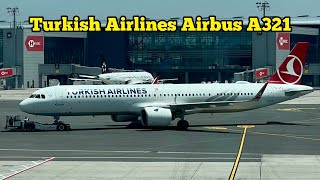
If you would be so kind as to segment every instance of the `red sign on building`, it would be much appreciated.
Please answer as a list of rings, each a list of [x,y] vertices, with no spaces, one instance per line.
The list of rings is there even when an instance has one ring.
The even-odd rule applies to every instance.
[[[279,32],[276,39],[277,46],[279,50],[290,50],[290,33],[285,33]]]
[[[13,69],[11,68],[7,68],[9,69],[0,69],[0,78],[10,77],[13,76]]]
[[[268,69],[266,68],[259,68],[261,69],[256,69],[255,75],[256,77],[256,79],[258,79],[266,77],[268,74]]]
[[[44,47],[44,37],[42,36],[28,36],[25,42],[25,45],[28,51],[43,51]]]

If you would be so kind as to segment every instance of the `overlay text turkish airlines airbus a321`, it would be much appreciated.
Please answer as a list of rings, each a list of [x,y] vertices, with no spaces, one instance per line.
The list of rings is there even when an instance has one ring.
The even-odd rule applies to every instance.
[[[242,82],[236,83],[192,84],[155,84],[133,85],[92,85],[54,86],[41,89],[36,91],[28,98],[22,101],[19,106],[21,110],[27,113],[38,115],[53,116],[57,122],[60,116],[104,115],[111,115],[113,120],[117,122],[132,121],[137,120],[140,115],[143,125],[148,127],[157,126],[167,126],[178,117],[180,119],[177,124],[179,129],[187,129],[189,124],[184,118],[185,115],[200,113],[218,113],[237,112],[251,110],[268,106],[295,98],[312,92],[314,88],[300,84],[308,47],[308,43],[299,41],[278,69],[266,83],[256,83]]]

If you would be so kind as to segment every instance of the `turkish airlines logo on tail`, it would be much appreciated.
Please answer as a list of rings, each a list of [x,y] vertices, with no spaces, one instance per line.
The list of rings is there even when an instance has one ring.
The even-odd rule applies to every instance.
[[[301,78],[303,74],[303,65],[301,61],[297,56],[293,55],[288,55],[288,56],[284,63],[287,63],[284,70],[284,66],[281,66],[277,71],[279,77],[282,82],[286,84],[296,84]]]

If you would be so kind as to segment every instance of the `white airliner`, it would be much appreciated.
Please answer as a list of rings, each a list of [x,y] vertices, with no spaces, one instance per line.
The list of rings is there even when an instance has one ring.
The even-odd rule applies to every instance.
[[[124,72],[118,72],[106,73],[95,76],[84,75],[80,75],[78,76],[82,78],[86,78],[87,79],[74,78],[70,78],[70,80],[79,81],[84,81],[82,80],[91,81],[102,81],[103,83],[108,85],[113,84],[152,84],[160,82],[160,83],[164,81],[176,80],[178,79],[166,79],[156,80],[149,72],[143,71],[126,71]]]
[[[117,122],[121,122],[137,120],[140,115],[143,125],[148,127],[157,126],[169,126],[174,119],[179,118],[177,125],[179,129],[187,129],[189,125],[188,121],[184,120],[185,115],[197,113],[218,113],[237,112],[251,110],[268,106],[295,98],[312,92],[314,88],[300,84],[308,47],[308,43],[300,42],[293,49],[276,72],[271,77],[266,83],[251,83],[247,82],[227,83],[199,84],[155,84],[133,85],[92,85],[56,86],[44,88],[36,91],[28,98],[22,101],[19,106],[21,110],[27,113],[38,115],[53,116],[57,122],[60,116],[104,115],[111,115],[113,120]]]
[[[154,81],[154,77],[148,72],[143,71],[137,72],[138,71],[134,71],[130,72],[117,72],[101,74],[96,76],[83,75],[79,75],[80,78],[69,78],[72,80],[76,80],[74,81],[80,80],[97,81],[101,81],[105,84],[150,84]],[[88,78],[86,79],[79,79],[81,78]]]

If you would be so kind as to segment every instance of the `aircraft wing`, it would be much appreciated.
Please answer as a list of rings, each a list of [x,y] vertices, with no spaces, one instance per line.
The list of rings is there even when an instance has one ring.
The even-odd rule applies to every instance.
[[[224,101],[208,102],[204,102],[186,103],[174,104],[166,105],[166,108],[169,108],[173,110],[187,110],[199,108],[217,107],[222,106],[232,106],[239,103],[243,103],[253,101],[259,101],[262,96],[268,84],[268,82],[266,82],[263,86],[258,92],[255,96],[255,97],[249,100],[237,101]]]
[[[137,84],[150,84],[150,82],[148,81],[133,81],[128,83],[129,84],[134,84],[132,85]]]
[[[172,79],[160,79],[157,81],[163,82],[161,83],[168,81],[177,81],[178,79],[179,78],[174,78]]]
[[[96,76],[84,75],[83,75],[79,75],[79,77],[85,78],[96,79],[100,77]]]
[[[169,105],[168,109],[169,108],[173,110],[187,110],[201,108],[209,108],[213,107],[228,106],[233,106],[234,104],[248,102],[252,100],[247,100],[245,101],[226,101],[208,102],[190,103],[175,104]]]
[[[99,82],[102,80],[94,79],[88,79],[74,78],[69,78],[70,80],[77,81],[92,81]]]
[[[293,96],[298,94],[299,95],[303,95],[314,91],[312,90],[290,90],[285,92],[285,96]]]

